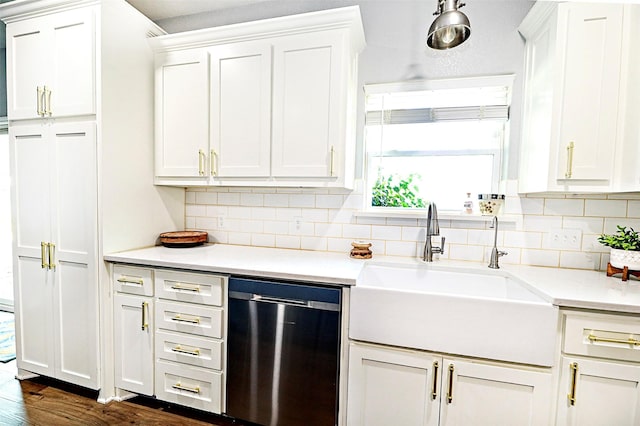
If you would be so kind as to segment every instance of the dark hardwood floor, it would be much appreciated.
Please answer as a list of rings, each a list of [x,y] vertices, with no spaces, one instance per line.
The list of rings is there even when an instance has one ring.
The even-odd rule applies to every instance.
[[[27,426],[100,425],[186,425],[246,426],[244,423],[198,411],[168,404],[149,398],[136,398],[123,402],[113,402],[106,404],[101,404],[95,401],[98,393],[42,377],[20,381],[15,379],[16,366],[14,361],[4,364],[0,362],[0,425],[6,426],[23,425]]]

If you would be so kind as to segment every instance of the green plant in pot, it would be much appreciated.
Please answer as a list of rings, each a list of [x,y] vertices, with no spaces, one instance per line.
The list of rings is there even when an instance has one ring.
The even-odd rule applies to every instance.
[[[611,248],[610,261],[609,263],[616,268],[622,268],[627,267],[631,270],[640,270],[640,235],[633,228],[617,225],[617,231],[613,234],[601,234],[598,238],[598,242],[606,246]]]

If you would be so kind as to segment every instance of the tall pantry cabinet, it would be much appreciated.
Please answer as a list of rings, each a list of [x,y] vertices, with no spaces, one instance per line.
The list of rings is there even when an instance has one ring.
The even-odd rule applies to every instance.
[[[164,32],[123,0],[18,0],[0,5],[0,17],[7,25],[7,66],[9,137],[11,158],[14,276],[17,363],[20,377],[41,374],[93,389],[102,389],[101,399],[113,395],[113,378],[101,371],[113,369],[112,315],[109,276],[102,254],[154,244],[158,233],[182,228],[184,221],[184,190],[176,188],[158,188],[153,185],[153,56],[146,39]]]

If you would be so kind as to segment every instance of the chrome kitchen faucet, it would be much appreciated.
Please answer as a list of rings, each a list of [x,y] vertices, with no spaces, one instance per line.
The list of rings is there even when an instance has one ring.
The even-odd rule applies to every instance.
[[[439,236],[439,224],[437,210],[435,203],[431,202],[428,207],[427,214],[427,222],[425,243],[422,261],[432,262],[434,253],[444,254],[444,249],[445,237],[441,237],[441,243],[440,247],[433,247],[431,239],[432,236]]]

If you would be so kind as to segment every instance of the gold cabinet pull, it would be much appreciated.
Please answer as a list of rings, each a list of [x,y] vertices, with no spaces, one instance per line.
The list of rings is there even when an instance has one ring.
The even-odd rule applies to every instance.
[[[333,177],[334,175],[334,167],[335,149],[333,145],[330,148],[330,177]]]
[[[439,366],[439,362],[438,361],[434,361],[433,366],[433,379],[432,388],[431,399],[436,401],[437,397],[437,379]]]
[[[132,284],[143,285],[144,283],[143,279],[142,278],[138,278],[125,276],[122,276],[116,280],[121,283]]]
[[[571,388],[570,392],[567,396],[571,406],[575,405],[576,401],[576,386],[577,382],[578,364],[577,362],[572,362],[569,366],[571,374]]]
[[[175,383],[177,384],[172,385],[172,388],[183,391],[191,392],[192,393],[199,394],[200,392],[200,388],[198,387],[192,388],[184,386],[179,383]]]
[[[51,269],[55,269],[56,266],[55,261],[55,244],[53,243],[47,243],[48,249],[48,268]]]
[[[45,99],[46,97],[45,102],[44,111],[43,111],[46,115],[50,116],[52,115],[51,104],[51,97],[52,93],[50,89],[45,86],[44,85]]]
[[[200,149],[198,153],[198,171],[200,176],[204,176],[204,157],[205,155],[202,149]]]
[[[46,260],[46,253],[48,245],[46,242],[41,242],[41,267],[42,269],[49,268],[49,266]]]
[[[180,314],[178,314],[171,318],[171,320],[179,322],[183,322],[195,324],[200,324],[200,318],[196,317],[197,318],[182,318]]]
[[[178,345],[170,349],[174,352],[191,355],[196,356],[200,356],[200,350],[198,349],[189,349],[183,348],[179,345]]]
[[[572,168],[574,149],[575,146],[573,141],[571,141],[567,146],[567,165],[565,174],[565,178],[569,179],[572,178]]]
[[[588,338],[592,343],[599,342],[617,343],[636,346],[640,346],[640,340],[635,339],[631,337],[627,339],[606,338],[602,337],[598,337],[591,333]]]
[[[170,287],[172,288],[170,289],[178,290],[194,292],[200,292],[200,286],[196,285],[190,285],[182,283],[176,283]]]
[[[148,302],[142,302],[141,307],[141,312],[142,310],[141,317],[141,328],[144,332],[148,327],[147,314],[148,306]]]
[[[43,108],[44,94],[44,89],[43,87],[37,86],[37,115],[40,116],[44,116],[45,112]]]
[[[451,403],[453,399],[453,384],[454,366],[453,364],[449,364],[448,371],[448,382],[447,399],[447,403]]]
[[[217,156],[216,151],[212,149],[210,152],[210,168],[211,176],[215,176],[217,175],[216,164]]]

